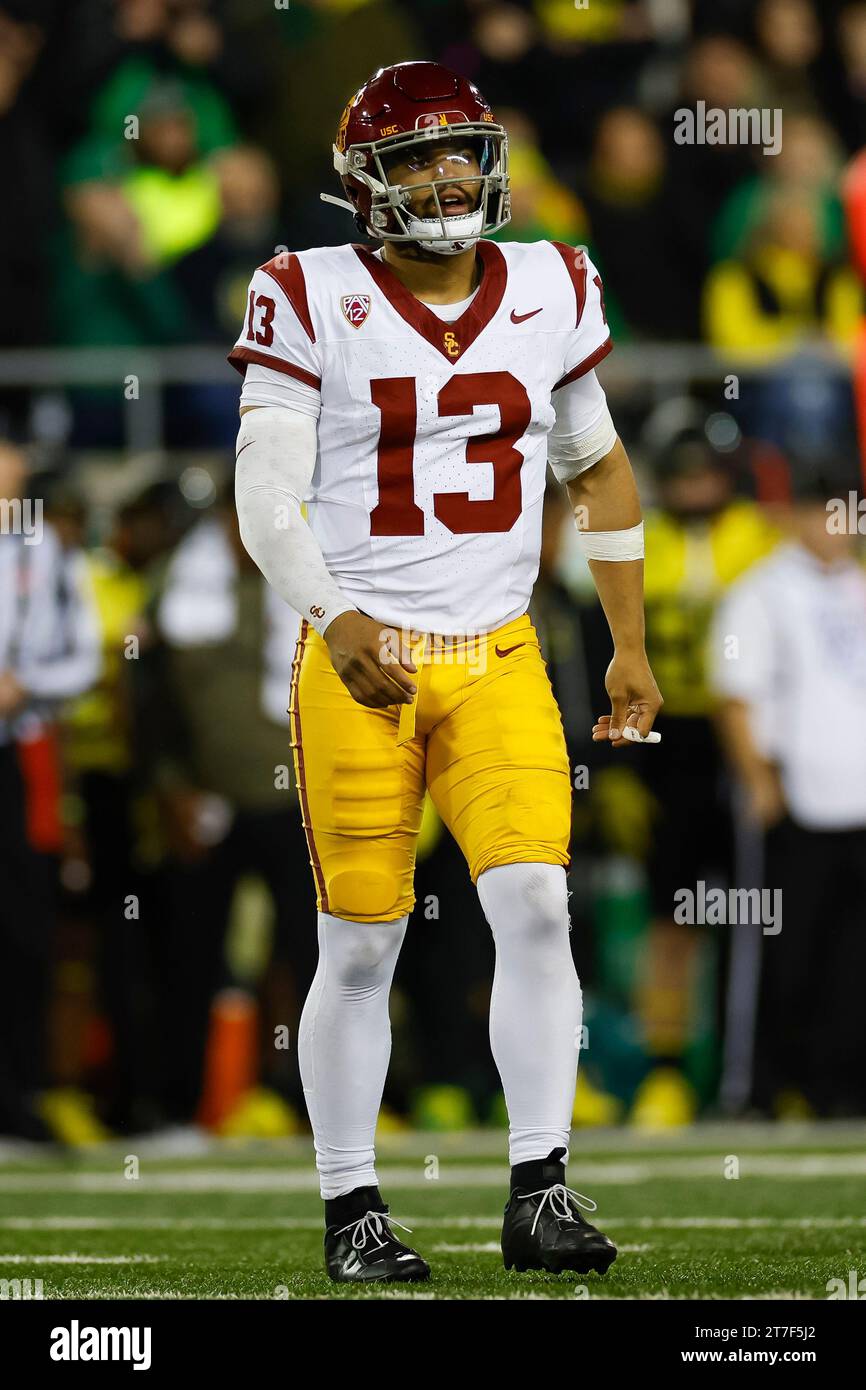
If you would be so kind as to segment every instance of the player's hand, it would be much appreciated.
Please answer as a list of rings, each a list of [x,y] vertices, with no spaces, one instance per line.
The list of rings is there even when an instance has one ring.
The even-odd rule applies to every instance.
[[[417,666],[402,654],[399,662],[390,649],[387,639],[389,631],[381,623],[357,611],[347,611],[336,618],[327,628],[324,634],[334,668],[356,702],[371,708],[383,708],[394,705],[411,704],[416,692],[416,686],[411,677],[417,670]]]
[[[605,684],[611,703],[611,714],[600,716],[592,731],[593,741],[609,741],[616,749],[647,738],[663,702],[644,651],[637,653],[622,654],[616,653],[608,668]],[[623,733],[626,729],[636,730],[641,739]],[[652,741],[659,741],[657,734]]]
[[[12,671],[2,671],[0,675],[0,717],[7,717],[15,713],[26,700],[27,692]]]
[[[754,766],[746,779],[746,789],[748,813],[755,824],[766,830],[777,824],[786,815],[786,806],[781,782],[777,769],[769,764],[761,763]]]

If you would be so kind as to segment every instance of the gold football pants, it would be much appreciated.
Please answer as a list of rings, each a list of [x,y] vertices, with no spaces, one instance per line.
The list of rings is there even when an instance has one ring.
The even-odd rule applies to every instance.
[[[570,774],[562,726],[533,625],[527,614],[493,632],[466,638],[413,637],[417,692],[413,704],[374,710],[356,703],[334,670],[325,641],[303,622],[295,658],[289,711],[296,773],[320,911],[350,920],[375,922],[399,919],[412,909],[415,851],[426,787],[438,812],[465,855],[473,882],[489,868],[516,862],[568,863],[571,809]]]

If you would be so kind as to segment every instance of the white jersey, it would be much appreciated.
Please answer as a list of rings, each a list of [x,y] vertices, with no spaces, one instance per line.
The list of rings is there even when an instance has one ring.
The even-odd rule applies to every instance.
[[[229,360],[243,373],[250,362],[278,370],[321,391],[317,461],[306,509],[328,570],[350,602],[381,623],[444,635],[491,630],[525,613],[538,570],[547,458],[546,439],[554,420],[552,392],[590,371],[611,349],[600,278],[585,252],[556,243],[481,243],[477,246],[484,272],[479,289],[461,316],[450,323],[410,294],[376,252],[352,245],[279,255],[252,276],[244,327]]]

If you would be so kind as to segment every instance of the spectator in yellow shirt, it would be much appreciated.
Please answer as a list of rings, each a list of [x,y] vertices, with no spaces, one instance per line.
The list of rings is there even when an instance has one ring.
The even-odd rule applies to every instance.
[[[863,294],[856,276],[847,265],[822,258],[815,205],[800,193],[784,190],[773,199],[740,258],[722,261],[710,273],[705,284],[703,310],[705,338],[717,349],[766,358],[795,350],[816,338],[828,338],[841,347],[851,346],[862,314]]]

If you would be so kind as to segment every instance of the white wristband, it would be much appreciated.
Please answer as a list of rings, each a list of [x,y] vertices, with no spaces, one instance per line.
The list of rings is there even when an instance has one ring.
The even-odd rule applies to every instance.
[[[634,561],[644,557],[644,523],[640,522],[634,527],[621,530],[597,531],[586,531],[577,527],[584,553],[587,559],[607,561]]]

